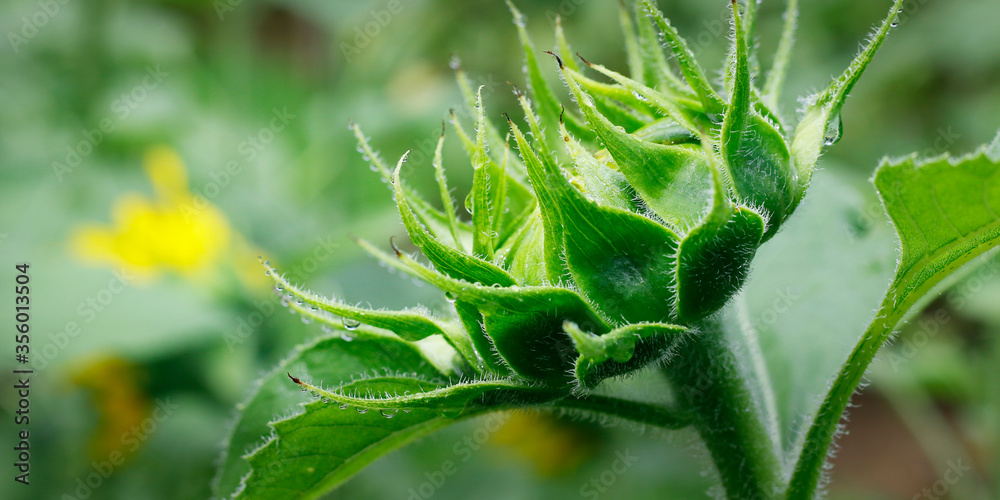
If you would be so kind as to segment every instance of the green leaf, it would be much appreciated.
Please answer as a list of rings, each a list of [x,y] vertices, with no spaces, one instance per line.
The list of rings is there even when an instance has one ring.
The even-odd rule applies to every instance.
[[[605,163],[598,160],[577,141],[571,137],[565,127],[560,123],[560,129],[562,133],[567,151],[575,167],[575,172],[581,181],[577,184],[580,190],[601,204],[627,211],[636,211],[635,199],[637,195],[622,173],[611,168]]]
[[[508,117],[521,156],[527,167],[529,177],[537,197],[544,229],[544,263],[549,282],[553,284],[561,284],[568,273],[563,250],[563,232],[564,222],[559,210],[559,191],[553,187],[558,185],[558,181],[548,178],[555,175],[561,176],[556,165],[552,162],[545,162],[536,156],[528,144],[526,139],[520,131]]]
[[[502,260],[502,264],[521,286],[539,286],[549,282],[545,265],[539,265],[540,261],[544,263],[545,253],[544,239],[545,231],[541,213],[537,211],[524,220],[521,229],[504,244],[498,251],[498,255]]]
[[[528,123],[530,132],[533,139],[532,143],[534,147],[539,153],[540,158],[547,163],[554,165],[556,162],[556,153],[548,146],[556,141],[547,138],[541,122],[534,112],[528,98],[520,90],[515,87],[514,90],[516,96]],[[554,121],[549,123],[555,123]]]
[[[839,141],[840,133],[829,134],[830,126],[839,124],[839,115],[847,96],[859,79],[884,41],[901,8],[903,0],[896,0],[887,17],[869,41],[867,45],[838,79],[834,80],[826,90],[811,98],[804,115],[797,126],[790,149],[794,167],[797,171],[798,193],[794,201],[795,206],[801,201],[809,184],[814,169],[823,147]]]
[[[630,10],[624,0],[619,0],[619,20],[624,37],[625,49],[630,74],[650,85],[656,86],[657,76],[647,76],[653,75],[654,71],[647,72],[647,66],[654,62],[648,59],[640,44]],[[559,52],[565,63],[575,65],[568,50]],[[578,67],[572,67],[572,69],[579,71]]]
[[[663,93],[606,68],[602,65],[588,63],[588,66],[613,79],[623,87],[622,91],[630,95],[640,95],[658,111],[671,118],[691,132],[696,134],[710,125],[703,115],[692,113],[689,108],[681,106],[676,102],[666,97]]]
[[[674,72],[667,60],[663,51],[657,34],[650,19],[645,18],[640,12],[641,8],[637,2],[633,9],[638,19],[637,25],[637,41],[639,56],[642,62],[640,73],[630,67],[630,73],[634,78],[642,80],[647,86],[660,88],[675,97],[693,98],[692,102],[700,109],[701,104],[697,97]],[[624,28],[631,23],[631,17],[622,0],[622,23]]]
[[[473,208],[472,212],[473,232],[473,255],[489,260],[494,258],[495,240],[500,236],[494,233],[494,217],[500,217],[502,213],[494,214],[491,208],[497,206],[494,202],[502,199],[496,186],[491,185],[491,178],[487,168],[491,163],[488,152],[486,138],[487,134],[484,104],[482,100],[482,87],[477,91],[476,101],[477,119],[475,151],[472,160],[474,170],[472,194]],[[500,176],[506,176],[506,171],[501,171]]]
[[[561,106],[553,94],[540,69],[536,56],[536,51],[526,29],[524,16],[516,8],[511,1],[507,0],[507,4],[514,18],[514,23],[517,28],[519,38],[523,49],[526,74],[529,86],[529,91],[539,107],[539,113],[542,118],[542,122],[551,126],[557,122]],[[541,144],[555,138],[554,133],[551,137],[547,137],[541,133],[536,133],[535,140]],[[552,134],[551,127],[548,133]]]
[[[725,104],[711,85],[706,77],[704,72],[685,41],[676,30],[656,7],[652,0],[640,0],[645,12],[659,28],[672,52],[685,78],[690,86],[698,96],[706,112],[711,113],[722,113],[725,108]]]
[[[405,154],[399,161],[393,175],[393,186],[400,215],[412,241],[435,266],[439,270],[455,278],[473,282],[479,282],[489,285],[498,284],[502,286],[510,286],[516,284],[514,279],[502,269],[487,261],[464,253],[443,244],[427,231],[414,216],[407,200],[407,196],[400,175],[401,168],[406,158]]]
[[[383,311],[356,307],[328,299],[312,292],[303,290],[292,284],[267,263],[265,264],[266,271],[274,280],[279,290],[288,295],[291,299],[302,303],[311,309],[317,309],[344,319],[351,325],[363,324],[391,331],[406,340],[415,341],[434,335],[441,335],[447,337],[444,326],[429,317],[429,311],[422,309],[406,311]]]
[[[449,234],[453,234],[453,224],[458,224],[461,230],[469,231],[469,226],[458,222],[433,207],[416,192],[411,190],[407,193],[413,204],[412,208],[415,215],[428,229],[434,235],[439,238]],[[371,147],[370,142],[356,123],[351,122],[349,126],[355,135],[360,152],[364,155],[365,160],[369,162],[374,170],[380,174],[386,183],[391,183],[392,171],[382,159],[380,154]]]
[[[674,289],[674,269],[678,237],[668,229],[647,218],[630,212],[599,205],[587,199],[572,186],[558,168],[544,165],[532,151],[518,128],[512,124],[515,137],[537,191],[546,191],[550,200],[541,204],[552,203],[552,211],[559,214],[563,222],[562,233],[567,265],[577,286],[610,317],[628,322],[661,321],[674,317],[674,301],[672,295],[663,291]]]
[[[573,321],[601,333],[611,330],[606,321],[578,294],[568,289],[542,286],[534,287],[511,287],[485,286],[454,279],[427,268],[406,255],[397,251],[400,260],[427,281],[461,302],[477,309],[482,315],[482,324],[496,352],[514,372],[530,380],[542,381],[553,387],[567,387],[571,380],[568,370],[577,359],[568,337],[562,330],[563,321]]]
[[[789,0],[785,14],[785,22],[779,44],[775,53],[773,65],[763,88],[764,104],[771,110],[778,111],[782,92],[793,47],[798,17],[798,0]]]
[[[576,83],[593,97],[599,98],[602,106],[606,107],[616,102],[632,109],[632,120],[637,119],[638,112],[642,113],[641,121],[657,116],[657,111],[633,92],[621,85],[611,84],[597,81],[589,78],[576,69],[570,68],[574,73],[574,79]],[[583,60],[590,68],[593,64]],[[566,62],[560,56],[560,61]]]
[[[415,409],[428,409],[454,418],[467,411],[472,411],[496,405],[500,402],[507,406],[525,406],[543,403],[564,395],[564,391],[555,391],[549,388],[531,386],[505,379],[495,380],[477,380],[449,383],[443,380],[426,380],[410,375],[379,375],[351,381],[334,388],[325,389],[288,374],[292,380],[325,404],[337,405],[341,410],[347,406],[378,411],[388,418],[395,417],[401,410],[404,414]]]
[[[566,126],[569,130],[583,141],[594,141],[596,137],[591,129],[587,127],[583,119],[562,107],[560,117],[560,122],[566,121]],[[572,69],[577,70],[579,69],[573,60],[572,52],[566,38],[562,27],[561,16],[557,16],[555,33],[558,52]]]
[[[492,222],[497,234],[494,243],[498,247],[520,229],[521,221],[535,210],[537,202],[534,196],[525,184],[526,180],[515,175],[519,171],[523,171],[524,167],[519,162],[511,161],[504,162],[509,156],[505,147],[504,154],[500,159],[502,167],[487,157],[486,170],[478,170],[480,178],[479,187],[487,186],[486,180],[492,180],[498,184],[497,189],[488,190],[493,199],[490,205],[494,211]],[[470,162],[475,166],[477,161],[481,161],[476,142],[469,138],[456,114],[452,112],[451,119],[467,153]],[[483,117],[484,122],[489,130],[489,123]],[[501,216],[497,217],[498,210],[502,210]],[[521,165],[515,168],[508,168],[517,165]],[[494,148],[490,151],[495,151],[499,148]],[[470,204],[469,209],[475,209]],[[470,226],[469,233],[473,231]],[[483,236],[494,236],[491,234]]]
[[[663,360],[670,352],[670,348],[678,342],[687,330],[681,326],[659,323],[638,323],[625,326],[602,335],[596,335],[584,331],[577,325],[571,322],[565,322],[563,327],[573,340],[576,350],[581,354],[575,368],[578,379],[583,387],[592,388],[607,378],[624,375],[645,367],[653,362]]]
[[[454,248],[464,252],[463,244],[460,234],[460,228],[455,210],[454,204],[444,171],[442,157],[442,152],[445,135],[445,126],[442,122],[442,131],[435,149],[433,164],[435,171],[435,178],[439,186],[440,194],[445,214],[448,220],[454,243]]]
[[[749,206],[763,208],[768,218],[768,227],[764,239],[768,239],[776,233],[781,224],[790,213],[798,187],[795,171],[790,164],[790,153],[783,137],[774,127],[752,109],[751,103],[752,87],[749,65],[749,52],[736,2],[732,4],[736,35],[734,39],[736,59],[732,75],[732,97],[724,119],[720,141],[721,151],[731,181],[739,198]]]
[[[890,337],[894,328],[944,280],[964,265],[1000,244],[1000,160],[990,156],[984,148],[976,154],[956,159],[945,156],[919,163],[913,156],[897,162],[885,161],[875,173],[874,183],[900,238],[901,254],[895,277],[877,315],[845,364],[815,416],[805,441],[791,484],[790,497],[811,498],[819,485],[827,451],[834,437],[839,420],[877,352]]]
[[[451,63],[451,67],[455,71],[457,83],[465,101],[467,114],[471,117],[478,116],[479,100],[477,96],[479,92],[473,88],[473,84],[464,70],[457,56],[452,58]],[[503,142],[503,138],[489,119],[483,119],[484,128],[488,143],[494,145],[498,145]],[[521,181],[523,180],[523,172],[517,169],[511,173]],[[492,155],[491,161],[500,161],[500,157],[496,155],[497,150],[491,150]],[[452,119],[455,123],[457,113],[452,109]],[[470,160],[474,153],[475,152],[466,146],[469,150]],[[456,122],[456,128],[461,129]],[[494,91],[491,87],[490,92]],[[482,86],[478,87],[480,91]]]
[[[456,312],[463,328],[448,328],[444,329],[450,343],[464,356],[464,360],[478,367],[480,373],[491,373],[502,376],[507,376],[511,374],[510,370],[495,353],[490,340],[484,332],[482,315],[474,305],[458,300],[457,296],[446,292],[445,296],[450,301],[454,301]],[[367,252],[387,265],[393,268],[419,279],[427,281],[426,273],[431,271],[427,270],[421,266],[403,262],[398,258],[394,258],[365,240],[357,239],[357,243]],[[392,244],[397,256],[402,255]]]
[[[1000,131],[986,150],[986,154],[990,156],[994,160],[1000,161]]]
[[[264,377],[248,400],[239,406],[240,413],[231,433],[214,487],[218,498],[316,498],[345,480],[379,456],[454,421],[429,410],[420,410],[388,420],[377,412],[364,414],[319,403],[311,403],[304,413],[288,417],[302,403],[310,400],[285,374],[291,372],[333,384],[349,382],[353,376],[377,368],[409,373],[431,380],[448,376],[437,369],[419,348],[397,339],[360,332],[351,342],[338,338],[324,338],[300,348],[271,373]]]
[[[679,247],[677,275],[677,316],[681,321],[688,323],[698,320],[721,309],[742,287],[749,274],[750,266],[764,233],[764,222],[761,216],[749,208],[733,206],[728,199],[717,168],[713,162],[714,200],[713,208],[701,224],[686,236]]]
[[[696,224],[708,207],[706,193],[711,190],[710,170],[703,152],[698,145],[663,145],[646,142],[614,125],[597,110],[590,96],[584,92],[576,82],[576,75],[559,61],[571,90],[576,97],[587,119],[625,176],[651,210],[679,231],[685,232]]]

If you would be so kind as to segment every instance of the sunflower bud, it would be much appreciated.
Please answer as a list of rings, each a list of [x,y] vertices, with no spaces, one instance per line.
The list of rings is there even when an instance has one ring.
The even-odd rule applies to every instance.
[[[510,5],[524,50],[529,94],[514,90],[527,122],[521,126],[508,116],[503,128],[487,118],[483,100],[457,62],[453,64],[475,126],[470,134],[456,112],[451,121],[473,167],[473,185],[466,202],[471,220],[458,218],[441,162],[442,134],[433,162],[444,209],[436,208],[400,178],[405,154],[393,170],[380,159],[358,127],[352,126],[367,157],[389,183],[410,239],[432,265],[427,265],[393,247],[395,256],[363,240],[360,245],[390,265],[440,288],[454,308],[441,318],[419,309],[399,312],[364,310],[302,291],[279,278],[281,289],[310,309],[395,333],[408,342],[441,335],[454,349],[453,370],[472,380],[510,380],[559,391],[592,387],[609,377],[624,375],[664,358],[693,325],[722,309],[744,284],[757,249],[780,229],[802,199],[825,136],[845,96],[868,61],[858,61],[824,93],[815,98],[794,136],[788,135],[776,108],[784,67],[768,80],[766,95],[756,87],[749,70],[753,59],[736,0],[732,1],[734,38],[724,96],[710,84],[685,42],[649,0],[639,0],[635,13],[622,5],[631,77],[573,56],[557,22],[557,54],[549,52],[577,106],[568,110],[554,96],[542,70],[546,57],[535,50],[517,9]],[[680,71],[671,67],[659,49],[661,35]]]

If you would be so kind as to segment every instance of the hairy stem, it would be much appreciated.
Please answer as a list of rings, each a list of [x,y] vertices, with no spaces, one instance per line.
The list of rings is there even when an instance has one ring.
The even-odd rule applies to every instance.
[[[781,489],[780,461],[747,381],[741,372],[736,358],[726,341],[720,325],[716,322],[706,322],[698,326],[702,334],[682,348],[672,363],[665,370],[677,391],[680,402],[689,408],[695,416],[694,425],[708,448],[730,499],[770,499],[778,497]]]

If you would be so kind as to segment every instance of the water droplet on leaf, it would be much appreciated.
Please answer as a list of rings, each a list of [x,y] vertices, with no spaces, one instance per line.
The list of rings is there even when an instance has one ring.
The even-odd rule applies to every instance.
[[[825,146],[831,146],[839,142],[843,135],[843,122],[839,114],[838,116],[831,120],[826,132],[824,142]]]

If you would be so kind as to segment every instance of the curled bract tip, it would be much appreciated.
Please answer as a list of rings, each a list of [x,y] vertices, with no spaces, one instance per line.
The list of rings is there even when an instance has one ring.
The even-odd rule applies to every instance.
[[[401,257],[404,255],[403,254],[396,245],[395,242],[395,236],[391,236],[389,240],[391,248],[392,248],[397,257]]]
[[[564,69],[564,64],[560,56],[551,51],[546,51],[544,52],[554,57],[557,61],[560,68],[560,69]]]

